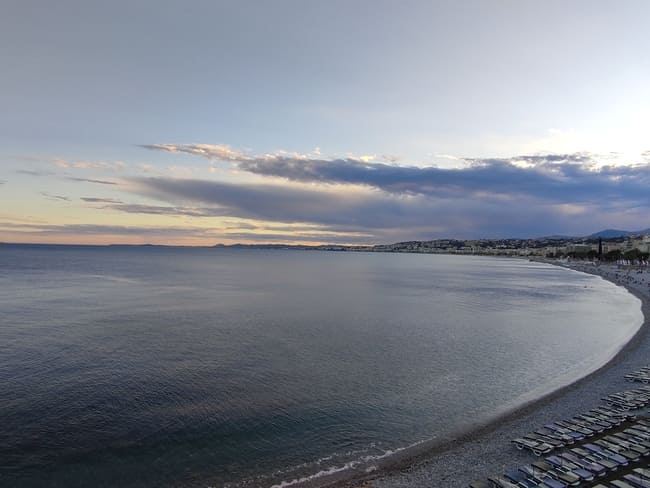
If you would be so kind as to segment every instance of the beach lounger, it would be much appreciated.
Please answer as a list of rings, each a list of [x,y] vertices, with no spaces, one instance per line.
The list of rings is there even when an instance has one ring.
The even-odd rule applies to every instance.
[[[624,457],[629,461],[635,462],[639,460],[641,455],[637,452],[623,447],[617,444],[609,442],[600,438],[599,440],[594,441],[594,444]]]
[[[574,431],[566,429],[557,425],[553,424],[545,424],[544,427],[545,428],[555,432],[570,436],[575,440],[579,441],[584,439],[585,437],[584,435]]]
[[[608,395],[601,399],[606,403],[622,405],[618,408],[626,409],[635,408],[641,408],[648,401],[644,401],[634,394],[623,394],[617,393]]]
[[[612,460],[605,456],[580,448],[572,448],[571,452],[580,457],[588,461],[593,462],[602,466],[608,471],[614,471],[618,470],[621,464]]]
[[[501,477],[491,477],[487,479],[494,487],[495,488],[519,488],[517,484],[511,482]]]
[[[650,449],[650,441],[645,440],[640,437],[635,436],[624,432],[612,433],[612,435],[625,440],[626,441],[634,443],[644,448]]]
[[[603,437],[603,440],[619,445],[626,449],[632,450],[636,452],[641,456],[645,456],[650,453],[650,449],[635,442],[631,442],[623,439],[617,436],[611,435]]]
[[[649,398],[650,398],[649,391],[642,389],[634,389],[636,390],[631,390],[623,393],[623,396],[632,400],[637,401],[643,403],[647,403]]]
[[[615,487],[616,488],[637,488],[622,480],[615,480],[610,482],[611,486]]]
[[[626,482],[630,483],[637,488],[650,488],[650,480],[640,477],[634,474],[630,474],[622,476]]]
[[[648,399],[647,395],[637,393],[629,392],[625,394],[611,394],[601,399],[604,401],[611,404],[620,404],[623,408],[632,409],[636,409],[644,407],[648,403]]]
[[[556,421],[555,424],[583,435],[586,437],[591,437],[596,433],[592,430],[573,423],[569,421]]]
[[[634,423],[645,428],[650,429],[650,424],[648,421],[648,419],[642,416],[640,417],[637,418],[639,419],[635,419]]]
[[[643,479],[650,480],[650,469],[644,468],[637,468],[633,469],[634,474],[635,473]]]
[[[565,446],[566,444],[561,441],[534,433],[529,433],[525,435],[524,434],[523,438],[529,440],[545,443],[557,449]]]
[[[530,466],[524,466],[519,468],[520,471],[527,475],[529,480],[541,484],[550,488],[567,488],[568,485],[551,477],[547,473],[536,470]]]
[[[541,428],[534,431],[534,433],[550,437],[557,440],[564,442],[566,444],[572,444],[576,441],[571,436],[565,435],[558,432],[543,428]]]
[[[593,473],[565,459],[558,456],[550,456],[545,458],[545,460],[554,465],[556,469],[563,470],[567,470],[572,473],[578,476],[581,480],[586,481],[592,481],[595,477]]]
[[[611,427],[611,425],[606,425],[598,421],[594,421],[586,420],[577,416],[576,416],[566,421],[588,429],[596,433],[600,433]]]
[[[608,416],[608,417],[620,420],[622,422],[631,419],[635,419],[636,415],[632,413],[618,409],[604,406],[600,406],[590,410],[589,412],[592,412],[596,414],[600,414]]]
[[[625,429],[623,432],[627,434],[632,435],[639,438],[650,442],[650,433],[638,430],[632,427]]]
[[[609,429],[615,426],[620,424],[620,420],[616,421],[610,418],[606,419],[602,416],[598,417],[594,415],[584,414],[580,414],[573,418],[584,420],[593,424],[600,425],[605,429]]]
[[[625,416],[630,415],[630,413],[626,411],[619,409],[615,407],[607,406],[599,405],[601,406],[594,407],[592,410],[596,411],[600,411],[604,413],[612,415]]]
[[[623,445],[627,444],[630,448],[635,445],[635,449],[642,454],[640,455],[646,456],[650,454],[650,442],[644,440],[640,438],[632,436],[623,432],[615,433],[605,437],[607,441],[608,440],[616,440]]]
[[[606,475],[607,471],[602,465],[583,459],[579,457],[573,453],[569,452],[559,454],[559,456],[589,471],[599,478]]]
[[[525,474],[518,470],[504,473],[504,477],[519,486],[523,488],[532,488],[539,487],[539,483],[529,480]]]
[[[590,443],[588,443],[583,446],[586,450],[590,451],[594,454],[597,454],[608,458],[617,463],[621,466],[626,466],[630,463],[627,458],[600,446]]]
[[[630,416],[635,415],[629,412],[621,410],[614,407],[609,407],[602,405],[597,407],[593,408],[588,411],[588,414],[600,415],[608,419],[614,419],[620,422],[624,421]]]
[[[528,449],[538,456],[549,452],[553,450],[553,446],[542,442],[528,440],[523,438],[517,438],[510,441],[520,450],[525,448]]]
[[[593,419],[589,420],[583,417],[575,416],[568,421],[589,429],[596,433],[600,433],[613,427],[613,424],[600,421]]]
[[[637,424],[633,424],[623,431],[630,429],[642,436],[646,437],[650,437],[650,432],[647,428],[642,425]]]
[[[630,410],[637,409],[639,406],[631,404],[629,402],[614,398],[603,398],[602,400],[609,406],[615,407],[621,410],[626,411]]]
[[[643,423],[639,421],[641,419],[636,419],[632,425],[631,423],[631,426],[639,428],[639,430],[645,430],[646,432],[650,432],[650,427],[644,423]]]
[[[611,415],[592,410],[582,415],[593,418],[603,423],[609,424],[611,429],[612,428],[619,426],[628,420],[627,418],[619,416]]]
[[[544,460],[545,461],[536,461],[530,464],[532,467],[546,473],[547,475],[560,481],[568,485],[574,486],[579,483],[580,479],[578,475],[571,475],[557,470],[554,465],[549,462]]]
[[[629,381],[636,382],[640,382],[646,384],[650,383],[650,375],[646,374],[629,374],[624,376],[625,379]]]

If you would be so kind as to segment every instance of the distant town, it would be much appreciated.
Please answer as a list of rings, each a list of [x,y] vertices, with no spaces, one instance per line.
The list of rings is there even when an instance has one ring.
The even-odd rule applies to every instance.
[[[474,239],[470,240],[450,239],[441,239],[422,241],[409,241],[370,246],[363,246],[330,244],[317,246],[272,244],[262,245],[241,245],[227,246],[219,245],[215,247],[243,247],[340,251],[387,252],[440,254],[457,254],[554,258],[593,259],[608,261],[648,261],[650,254],[650,228],[643,231],[633,232],[607,230],[585,237],[566,237],[562,236],[525,239],[510,238],[506,239]]]

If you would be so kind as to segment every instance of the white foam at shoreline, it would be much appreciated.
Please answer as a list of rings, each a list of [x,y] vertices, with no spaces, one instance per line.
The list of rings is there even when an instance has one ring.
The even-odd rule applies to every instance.
[[[379,455],[372,455],[362,456],[360,459],[348,462],[341,466],[335,466],[304,477],[298,478],[288,481],[282,481],[278,484],[274,484],[269,488],[284,488],[298,484],[306,483],[322,477],[333,475],[348,470],[357,468],[373,462],[381,460],[395,454],[420,445],[428,441],[419,441],[407,446],[401,447],[394,449],[390,449]],[[364,471],[369,472],[376,470],[377,466],[370,465],[365,467]]]

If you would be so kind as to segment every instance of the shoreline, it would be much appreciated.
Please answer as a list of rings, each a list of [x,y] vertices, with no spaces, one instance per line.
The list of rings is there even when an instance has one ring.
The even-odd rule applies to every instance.
[[[411,488],[424,485],[440,487],[465,487],[472,481],[485,478],[533,461],[537,458],[526,451],[516,450],[509,441],[552,420],[573,416],[598,404],[602,396],[632,387],[622,376],[649,363],[650,354],[650,289],[647,284],[650,280],[650,270],[643,271],[642,281],[630,276],[630,272],[608,265],[597,266],[575,263],[568,265],[545,261],[549,264],[597,276],[625,289],[640,301],[643,321],[636,333],[604,364],[588,374],[562,387],[514,407],[504,409],[487,420],[473,426],[469,424],[460,431],[455,431],[436,441],[415,454],[409,450],[402,455],[396,454],[369,473],[358,470],[344,477],[326,476],[319,481],[315,480],[299,485],[311,487],[358,488]]]

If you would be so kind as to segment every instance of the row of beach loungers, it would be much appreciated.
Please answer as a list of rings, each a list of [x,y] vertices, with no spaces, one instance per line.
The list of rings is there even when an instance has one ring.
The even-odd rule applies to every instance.
[[[642,387],[635,389],[609,395],[601,399],[608,405],[625,410],[630,410],[644,407],[650,403],[650,386],[642,386]]]
[[[620,478],[612,480],[606,483],[600,483],[592,484],[590,488],[650,488],[650,470],[648,467],[642,468],[635,468],[629,473],[621,476]],[[469,485],[478,488],[519,488],[527,486],[531,486],[519,481],[513,482],[503,478],[496,478],[482,484],[477,484]],[[570,486],[565,483],[558,482],[558,485],[544,484],[531,485],[537,487]]]
[[[573,447],[557,455],[547,457],[498,476],[490,478],[486,481],[477,481],[470,484],[470,488],[557,488],[582,487],[605,488],[609,487],[626,488],[650,488],[650,470],[642,468],[633,468],[631,472],[621,476],[618,480],[610,481],[606,484],[597,480],[613,477],[618,470],[626,470],[630,463],[638,463],[642,457],[650,456],[650,420],[638,419],[622,430],[602,437],[597,440]]]
[[[499,476],[471,483],[469,488],[564,488],[582,486],[596,488],[650,488],[650,465],[632,467],[643,457],[650,456],[650,418],[638,418],[629,411],[645,407],[650,403],[650,385],[638,388],[608,395],[602,399],[605,404],[567,420],[553,422],[512,441],[517,448],[529,450],[538,456],[543,456],[556,449],[565,448],[562,452],[541,459]],[[628,381],[650,382],[650,366],[624,376]],[[615,476],[619,469],[625,474]],[[610,480],[605,483],[602,479]]]
[[[636,382],[640,382],[646,384],[650,383],[650,366],[646,366],[632,373],[625,375],[625,380]]]
[[[618,426],[623,422],[635,418],[627,411],[645,407],[650,401],[650,387],[645,386],[640,388],[609,395],[603,399],[606,405],[598,407],[567,420],[562,420],[547,424],[538,429],[512,441],[518,449],[528,449],[538,456],[546,454],[556,449],[565,447]]]

